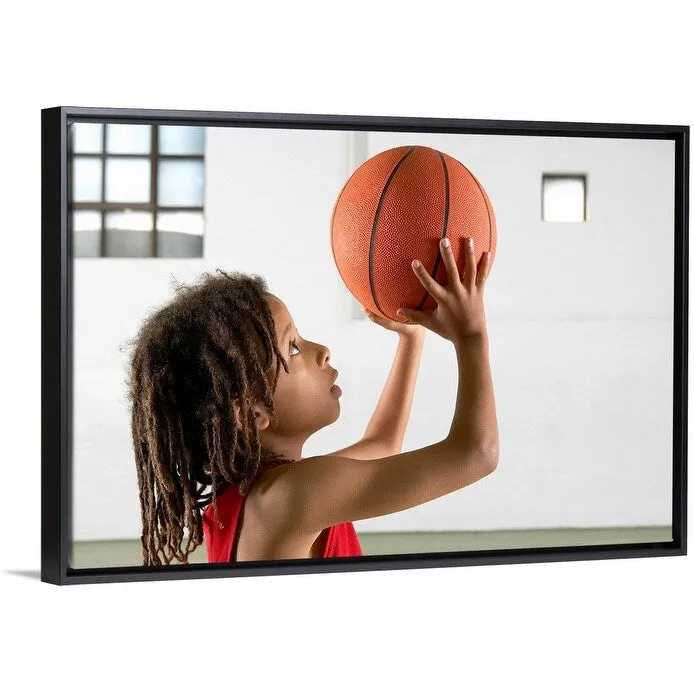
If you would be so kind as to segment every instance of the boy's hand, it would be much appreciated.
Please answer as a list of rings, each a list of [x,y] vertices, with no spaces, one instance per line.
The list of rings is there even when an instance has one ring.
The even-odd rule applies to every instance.
[[[398,333],[401,335],[424,335],[425,330],[422,325],[411,323],[405,323],[391,320],[371,312],[362,306],[362,309],[367,317],[373,322],[387,329]]]
[[[473,336],[486,335],[486,319],[483,299],[485,286],[491,262],[490,253],[485,252],[477,265],[475,261],[475,254],[472,237],[459,240],[466,248],[465,270],[463,279],[460,278],[450,239],[445,238],[440,241],[441,254],[447,273],[447,285],[443,286],[433,279],[418,260],[413,261],[412,266],[415,274],[420,282],[437,304],[436,309],[429,311],[422,311],[404,308],[399,309],[396,313],[412,323],[423,325],[442,337],[455,343]]]

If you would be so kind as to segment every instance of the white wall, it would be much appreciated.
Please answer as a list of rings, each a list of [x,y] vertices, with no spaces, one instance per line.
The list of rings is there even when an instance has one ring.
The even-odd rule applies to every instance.
[[[496,261],[486,291],[492,369],[500,430],[501,458],[496,472],[473,486],[408,511],[355,523],[361,531],[486,529],[571,526],[668,525],[671,517],[673,232],[673,145],[665,141],[394,133],[373,133],[367,137],[368,155],[405,143],[433,146],[461,160],[481,180],[495,207],[499,238]],[[329,345],[343,391],[341,419],[309,440],[303,455],[321,454],[350,443],[363,433],[391,366],[398,338],[368,321],[351,319],[353,303],[334,266],[329,243],[329,219],[336,196],[353,167],[353,133],[306,130],[209,128],[206,137],[206,227],[203,259],[74,259],[74,368],[73,539],[139,537],[139,509],[124,382],[128,350],[118,351],[135,333],[145,313],[171,298],[171,279],[186,281],[217,267],[265,275],[271,291],[284,299],[302,336]],[[407,450],[430,444],[447,434],[454,408],[457,379],[453,346],[428,332],[410,423],[403,447]],[[570,224],[540,222],[541,173],[568,170],[588,173],[589,222]]]

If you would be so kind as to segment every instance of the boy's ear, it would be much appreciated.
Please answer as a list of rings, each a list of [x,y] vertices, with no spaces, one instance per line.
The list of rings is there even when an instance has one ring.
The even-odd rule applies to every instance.
[[[266,409],[261,405],[255,405],[252,407],[254,415],[259,430],[265,430],[269,425],[270,421]],[[242,427],[240,415],[240,406],[237,397],[232,402],[235,420],[237,428],[241,429]]]
[[[263,406],[254,406],[253,410],[257,425],[259,430],[265,430],[269,426],[270,420],[268,414]]]

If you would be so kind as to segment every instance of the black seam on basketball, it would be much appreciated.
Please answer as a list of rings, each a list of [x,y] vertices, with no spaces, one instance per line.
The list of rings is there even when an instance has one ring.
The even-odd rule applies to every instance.
[[[449,212],[449,183],[447,167],[441,152],[436,151],[442,163],[444,175],[445,187],[445,201],[444,216],[442,234],[442,238],[446,237]],[[435,279],[438,268],[442,258],[439,248],[437,251],[437,255],[432,273],[431,274],[432,278]],[[424,295],[416,309],[421,311],[429,295],[429,292],[425,290]]]
[[[375,246],[376,231],[382,205],[389,187],[395,175],[399,168],[405,160],[414,150],[416,146],[412,146],[398,162],[392,171],[387,180],[379,199],[374,217],[370,242],[369,257],[369,277],[371,293],[375,304],[380,312],[384,315],[386,315],[381,306],[376,295],[373,271],[373,258]]]

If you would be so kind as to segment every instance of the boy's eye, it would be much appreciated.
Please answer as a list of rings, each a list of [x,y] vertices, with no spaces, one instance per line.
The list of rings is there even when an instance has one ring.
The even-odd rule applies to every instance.
[[[290,351],[289,355],[292,356],[294,356],[291,351],[291,347],[293,347],[298,350],[298,348],[295,341],[293,339],[290,343]]]

